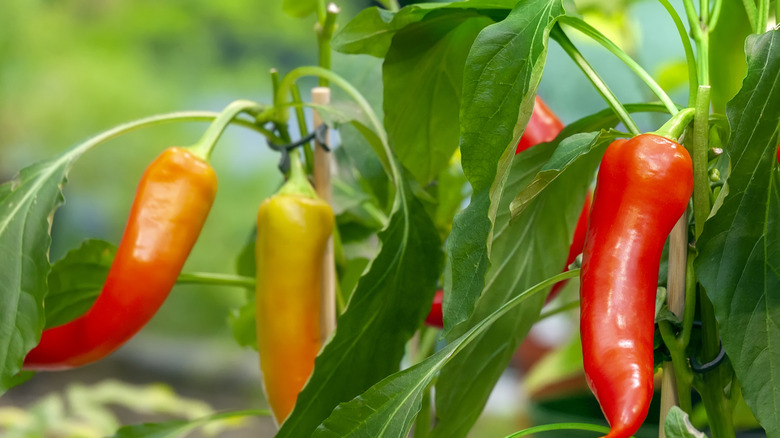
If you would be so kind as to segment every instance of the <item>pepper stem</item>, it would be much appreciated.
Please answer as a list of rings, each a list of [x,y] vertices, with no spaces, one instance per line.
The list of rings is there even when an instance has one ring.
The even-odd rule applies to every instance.
[[[680,111],[669,119],[662,127],[651,133],[653,134],[661,136],[676,142],[682,134],[686,127],[690,124],[694,117],[695,113],[695,108],[687,108]]]
[[[188,147],[191,152],[205,161],[208,161],[215,145],[226,128],[240,113],[246,112],[256,116],[261,113],[267,108],[264,105],[254,102],[246,100],[237,100],[227,106],[212,123],[198,142]]]
[[[314,188],[309,181],[298,152],[296,151],[291,151],[290,156],[290,171],[289,178],[277,193],[279,194],[300,195],[307,197],[314,198],[318,197]]]

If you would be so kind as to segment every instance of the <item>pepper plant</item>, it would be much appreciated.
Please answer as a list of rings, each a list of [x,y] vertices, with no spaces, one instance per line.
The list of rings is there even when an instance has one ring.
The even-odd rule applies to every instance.
[[[0,188],[0,394],[30,378],[33,371],[72,367],[100,360],[141,329],[169,293],[173,282],[228,285],[247,289],[247,302],[231,323],[240,347],[259,347],[271,408],[279,426],[277,436],[465,437],[472,430],[500,376],[534,323],[547,316],[574,308],[570,303],[542,311],[553,285],[580,276],[583,282],[580,297],[584,373],[610,424],[551,423],[522,430],[509,436],[584,430],[614,438],[643,434],[654,386],[660,400],[661,435],[701,437],[686,418],[703,408],[712,437],[736,437],[735,407],[745,404],[768,437],[780,437],[780,192],[780,31],[771,24],[780,14],[780,2],[753,0],[647,1],[664,10],[678,32],[685,73],[688,97],[678,101],[630,54],[579,14],[593,4],[546,0],[477,0],[401,5],[395,0],[382,0],[351,17],[340,17],[339,5],[319,0],[288,0],[283,7],[294,17],[316,16],[317,61],[285,72],[272,72],[273,96],[267,103],[238,99],[221,113],[190,111],[150,116],[112,128],[45,161],[31,164]],[[185,171],[167,170],[160,185],[141,185],[120,247],[93,240],[56,261],[48,260],[52,214],[63,202],[62,188],[75,161],[100,143],[151,125],[195,121],[212,123],[192,150],[201,166],[229,124],[251,129],[281,156],[280,168],[308,199],[327,198],[332,184],[318,177],[333,166],[333,241],[327,244],[332,216],[318,199],[321,220],[281,208],[258,219],[257,238],[238,254],[237,273],[180,273],[211,203],[196,197],[205,189],[186,180]],[[603,99],[605,108],[562,126],[536,96],[552,44],[571,58],[571,77],[584,75]],[[586,40],[602,46],[627,68],[652,98],[645,102],[623,102],[579,48]],[[298,82],[314,76],[333,98],[305,103]],[[184,430],[178,423],[123,427],[116,436],[149,436],[154,432]],[[423,325],[439,288],[443,297],[440,329]],[[637,113],[652,113],[663,121],[647,128],[635,121]],[[381,68],[357,72],[360,55],[371,56]],[[272,413],[252,410],[218,414],[215,419]],[[332,144],[326,130],[339,130],[339,145]],[[316,196],[303,173],[315,173]],[[307,112],[317,113],[316,126],[307,122]],[[572,260],[584,247],[581,267]],[[312,299],[311,290],[331,291]],[[289,132],[294,117],[300,132]],[[591,207],[589,195],[599,174]],[[213,200],[213,180],[205,190]],[[292,196],[287,185],[278,196]]]

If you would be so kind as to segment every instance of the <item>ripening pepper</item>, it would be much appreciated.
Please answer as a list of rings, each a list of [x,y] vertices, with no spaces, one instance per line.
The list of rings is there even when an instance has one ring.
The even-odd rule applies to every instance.
[[[123,236],[100,294],[91,308],[83,315],[65,324],[44,330],[40,343],[24,359],[24,368],[31,370],[49,370],[64,369],[88,364],[103,358],[124,344],[148,322],[166,299],[199,235],[216,195],[217,181],[213,168],[204,160],[185,148],[173,147],[166,150],[149,165],[139,183]]]
[[[653,342],[656,289],[661,253],[668,234],[687,207],[693,188],[692,162],[688,152],[676,142],[655,134],[643,134],[628,140],[617,140],[608,147],[601,163],[587,230],[580,278],[581,334],[584,365],[588,385],[598,400],[611,428],[608,438],[627,438],[637,431],[646,417],[653,392]]]
[[[293,159],[290,179],[277,193],[263,202],[258,210],[257,223],[258,232],[255,250],[257,273],[257,287],[256,292],[258,348],[265,392],[277,424],[281,424],[293,409],[299,393],[313,370],[315,358],[321,348],[320,309],[321,278],[325,248],[334,226],[334,215],[329,205],[318,197],[307,180],[299,159]]]

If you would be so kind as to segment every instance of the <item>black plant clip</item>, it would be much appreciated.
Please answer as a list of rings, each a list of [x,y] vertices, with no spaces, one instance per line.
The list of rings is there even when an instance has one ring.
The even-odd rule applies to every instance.
[[[714,359],[703,364],[700,363],[696,357],[692,356],[689,357],[691,369],[695,372],[701,374],[706,373],[714,369],[724,361],[726,354],[721,340],[720,345],[720,350]],[[694,321],[694,326],[701,327],[701,321]]]
[[[290,158],[289,154],[292,150],[313,140],[315,140],[325,151],[330,151],[330,148],[327,144],[327,138],[326,134],[329,127],[325,124],[321,124],[312,132],[306,136],[294,142],[288,144],[278,145],[269,140],[267,142],[269,147],[273,150],[280,152],[281,156],[278,168],[285,174],[289,171],[290,165]]]

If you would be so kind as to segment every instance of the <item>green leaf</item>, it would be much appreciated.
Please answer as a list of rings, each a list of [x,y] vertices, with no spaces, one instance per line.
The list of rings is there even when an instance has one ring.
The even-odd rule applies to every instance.
[[[429,13],[439,10],[446,10],[452,13],[458,14],[467,10],[472,10],[495,20],[502,20],[517,1],[514,0],[472,0],[467,2],[439,3],[420,3],[406,6],[396,13],[375,7],[363,10],[344,26],[335,32],[331,42],[333,49],[339,52],[351,54],[366,54],[381,58],[386,54],[396,33],[408,26],[423,20]]]
[[[0,356],[0,395],[10,387],[13,378],[20,370],[24,356],[36,345],[44,325],[43,299],[47,291],[46,279],[50,268],[48,254],[51,241],[49,232],[54,211],[63,203],[61,188],[66,181],[67,174],[72,164],[84,151],[84,147],[77,147],[54,158],[36,163],[23,169],[15,179],[0,186],[0,267]]]
[[[726,108],[732,130],[731,140],[726,149],[732,161],[732,170],[727,182],[728,191],[719,210],[709,218],[697,243],[699,254],[695,262],[696,272],[714,306],[724,349],[731,360],[746,401],[769,436],[780,435],[780,418],[777,414],[780,403],[780,299],[777,293],[780,289],[780,168],[777,162],[777,128],[780,115],[780,31],[775,30],[762,35],[750,36],[747,41],[748,73],[739,92]]]
[[[444,318],[447,329],[468,318],[485,284],[485,277],[488,267],[488,247],[498,204],[501,198],[515,146],[531,114],[535,91],[540,80],[546,57],[549,32],[556,19],[565,12],[559,0],[532,0],[518,4],[505,20],[487,27],[480,33],[471,48],[464,73],[461,112],[461,146],[463,170],[473,189],[472,201],[465,211],[456,216],[448,243],[448,262],[445,285]]]
[[[338,319],[336,331],[316,359],[313,374],[300,394],[294,409],[278,433],[277,438],[310,436],[315,429],[339,403],[352,399],[385,377],[398,370],[406,343],[419,326],[430,308],[440,270],[441,245],[434,227],[419,201],[411,196],[407,181],[400,181],[388,226],[379,233],[381,249],[368,270],[360,279],[344,313]]]
[[[385,125],[388,131],[389,143],[399,160],[421,184],[426,184],[445,168],[458,145],[458,131],[452,128],[459,125],[459,111],[464,67],[469,47],[482,29],[492,23],[491,19],[472,11],[455,14],[444,11],[437,11],[427,15],[424,20],[406,27],[395,35],[385,60],[383,68]]]
[[[584,154],[588,154],[594,151],[599,159],[607,147],[617,137],[616,133],[605,134],[601,133],[580,133],[561,140],[553,155],[534,178],[514,199],[510,205],[510,211],[513,218],[518,217],[538,194],[565,172],[567,168],[577,161]]]
[[[175,420],[158,423],[148,423],[121,427],[112,438],[178,438],[183,436],[196,428],[204,426],[214,422],[240,419],[245,417],[258,416],[267,416],[271,413],[266,410],[240,410],[242,411],[223,412],[210,415],[194,420]]]
[[[727,102],[737,93],[741,85],[741,79],[745,76],[747,67],[745,62],[744,49],[745,39],[752,31],[745,9],[743,0],[721,0],[721,15],[724,19],[718,21],[717,25],[709,34],[709,74],[713,107],[716,112],[723,113]]]
[[[593,133],[573,136],[569,147],[557,146],[556,142],[537,145],[515,157],[496,217],[489,255],[491,263],[485,281],[485,287],[469,319],[453,328],[448,334],[448,340],[458,336],[527,288],[565,269],[568,250],[586,194],[604,150],[613,137],[611,133],[599,135]],[[463,437],[478,418],[494,386],[532,325],[537,319],[545,299],[545,294],[538,294],[497,321],[442,370],[436,388],[437,424],[432,437]],[[540,190],[524,211],[510,222],[509,205],[515,195],[545,173],[545,169],[559,164],[560,150],[579,151],[578,155],[567,160],[558,172],[558,176]]]
[[[538,292],[552,284],[544,283],[523,292],[482,321],[462,336],[418,364],[389,376],[349,402],[340,404],[314,433],[315,437],[382,437],[393,438],[407,436],[421,405],[421,401],[430,382],[443,367],[466,347],[478,340],[480,335],[493,323],[529,297],[539,296]],[[466,403],[470,401],[461,400]]]
[[[317,11],[317,0],[284,0],[282,7],[284,12],[291,16],[300,18],[305,17]]]
[[[664,422],[664,431],[667,438],[706,438],[705,434],[695,429],[691,424],[687,414],[677,406],[672,406]]]
[[[53,265],[48,277],[49,291],[45,301],[46,328],[53,327],[64,324],[78,317],[87,312],[99,295],[101,291],[116,252],[116,246],[101,240],[87,240],[77,249],[71,250],[60,260]]]
[[[381,58],[385,55],[390,46],[392,38],[396,32],[411,23],[418,21],[428,12],[418,8],[407,7],[396,13],[376,7],[371,7],[363,10],[342,28],[337,29],[332,38],[331,45],[334,50],[349,54],[366,54]]]

